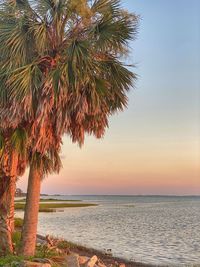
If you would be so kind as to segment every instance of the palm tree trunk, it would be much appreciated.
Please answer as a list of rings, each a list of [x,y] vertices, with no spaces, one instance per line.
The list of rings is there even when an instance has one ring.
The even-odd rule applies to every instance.
[[[9,176],[5,173],[3,169],[1,170],[0,183],[0,255],[5,255],[9,253],[13,253],[12,234],[14,230],[14,201],[16,186],[17,165],[18,163],[18,155],[16,151],[13,151],[11,156],[11,160],[10,162],[11,166],[8,166],[10,170]]]
[[[14,212],[15,214],[14,202],[16,190],[17,173],[17,169],[19,161],[19,156],[17,152],[18,151],[13,151],[12,154],[12,161],[10,174],[11,174],[10,191],[10,219],[11,235],[14,231]]]
[[[22,231],[22,239],[20,253],[21,254],[25,256],[34,256],[35,252],[36,241],[37,227],[38,220],[39,202],[40,195],[41,179],[41,172],[32,165],[30,167],[27,195],[26,200],[25,212],[24,217],[24,223]]]
[[[11,212],[11,190],[13,183],[13,181],[11,181],[10,177],[4,176],[5,177],[0,177],[0,256],[8,254],[13,253],[12,236],[11,237],[12,232],[11,221]]]

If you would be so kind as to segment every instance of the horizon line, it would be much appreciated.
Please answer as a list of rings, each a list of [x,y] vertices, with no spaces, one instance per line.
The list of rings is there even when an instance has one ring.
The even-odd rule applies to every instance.
[[[158,196],[164,197],[162,196],[171,197],[175,196],[182,197],[200,197],[200,194],[190,195],[192,194],[185,194],[181,195],[175,194],[62,194],[58,193],[52,194],[45,193],[41,193],[41,195],[58,196],[58,195],[61,196],[155,196],[160,197]]]

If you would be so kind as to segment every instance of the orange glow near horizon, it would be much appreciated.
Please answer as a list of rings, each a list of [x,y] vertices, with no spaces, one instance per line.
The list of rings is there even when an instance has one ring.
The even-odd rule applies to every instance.
[[[111,142],[109,135],[100,141],[90,138],[82,149],[73,144],[69,144],[69,140],[65,139],[62,156],[63,168],[59,175],[52,175],[43,181],[42,192],[54,194],[56,193],[67,194],[160,194],[185,195],[183,194],[195,195],[200,194],[200,164],[199,166],[200,155],[197,144],[188,145],[186,139],[184,145],[179,143],[162,142],[145,140],[140,140],[132,142],[121,141],[115,143],[116,139]],[[26,176],[19,181],[18,186],[26,190]]]

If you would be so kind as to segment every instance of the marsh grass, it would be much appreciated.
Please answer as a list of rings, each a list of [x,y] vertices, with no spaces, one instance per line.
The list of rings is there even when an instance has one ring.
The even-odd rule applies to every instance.
[[[39,211],[42,212],[54,212],[57,210],[55,209],[63,208],[67,208],[84,207],[97,206],[97,204],[87,203],[40,203],[39,207]],[[15,209],[18,210],[24,210],[25,206],[25,203],[15,203]]]
[[[40,202],[80,202],[83,200],[73,200],[59,199],[47,198],[49,199],[40,199],[39,203]],[[26,201],[26,200],[24,197],[23,199],[19,199],[15,200],[15,203],[25,203]]]

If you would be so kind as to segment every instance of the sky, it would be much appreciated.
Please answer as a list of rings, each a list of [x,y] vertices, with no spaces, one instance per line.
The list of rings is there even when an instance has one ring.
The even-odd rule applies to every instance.
[[[200,53],[199,47],[200,41],[200,19],[199,15],[200,5],[200,0],[123,0],[122,5],[131,12],[140,15],[140,25],[137,40],[130,43],[131,54],[127,62],[135,65],[134,71],[138,76],[135,88],[130,90],[128,109],[121,113],[117,114],[110,119],[109,127],[103,139],[98,140],[93,137],[87,137],[84,145],[81,149],[66,136],[63,140],[62,156],[63,167],[59,175],[51,175],[42,182],[42,193],[57,194],[106,194],[141,195],[150,194],[167,195],[200,195]],[[20,179],[17,186],[26,191],[28,172]]]

